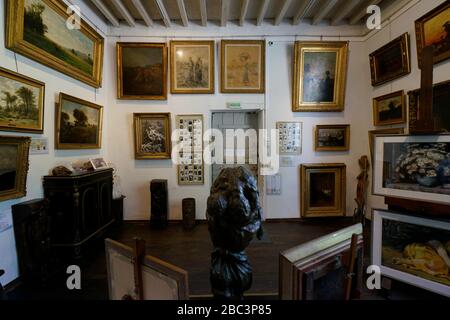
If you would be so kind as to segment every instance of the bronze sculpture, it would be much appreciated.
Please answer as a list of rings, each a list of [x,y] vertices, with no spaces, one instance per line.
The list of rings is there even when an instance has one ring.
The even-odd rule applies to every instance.
[[[263,213],[259,203],[259,194],[256,179],[249,170],[243,167],[223,169],[213,184],[207,204],[207,217],[211,239],[215,248],[212,254],[210,277],[212,289],[215,298],[222,299],[242,300],[244,292],[250,288],[252,283],[252,269],[249,263],[245,250],[255,235],[261,240],[263,233],[261,218]]]

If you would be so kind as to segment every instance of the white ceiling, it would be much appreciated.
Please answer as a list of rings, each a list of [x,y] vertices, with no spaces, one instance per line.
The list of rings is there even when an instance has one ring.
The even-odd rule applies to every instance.
[[[244,26],[249,23],[258,26],[268,23],[275,26],[287,23],[293,25],[306,22],[313,25],[319,24],[336,25],[359,25],[364,23],[367,7],[373,4],[380,5],[382,12],[393,12],[388,10],[398,0],[82,0],[99,16],[106,20],[109,24],[117,28],[126,27],[137,27],[142,25],[150,27],[163,25],[169,28],[183,26],[187,28],[193,25],[207,26],[212,25],[225,27],[231,24]],[[403,1],[405,4],[410,1]]]

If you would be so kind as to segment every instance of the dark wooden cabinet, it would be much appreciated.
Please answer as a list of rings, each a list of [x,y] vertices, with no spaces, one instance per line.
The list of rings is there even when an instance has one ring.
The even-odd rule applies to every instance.
[[[44,194],[49,204],[49,208],[48,212],[51,224],[50,229],[51,247],[58,251],[64,251],[70,258],[77,258],[81,257],[83,248],[86,243],[93,238],[101,234],[106,228],[114,223],[115,219],[112,209],[112,192],[113,178],[112,169],[106,169],[97,171],[63,177],[49,176],[44,176]]]

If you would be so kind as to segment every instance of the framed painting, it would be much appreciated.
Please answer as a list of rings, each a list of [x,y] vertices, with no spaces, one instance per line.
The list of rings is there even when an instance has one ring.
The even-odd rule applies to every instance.
[[[348,42],[304,42],[296,41],[294,49],[294,72],[293,95],[293,112],[339,112],[344,110],[348,49]]]
[[[300,166],[301,192],[301,218],[317,217],[345,216],[346,208],[346,164],[305,164]]]
[[[450,298],[450,275],[448,266],[450,253],[450,221],[444,220],[430,219],[400,214],[395,212],[380,210],[374,210],[372,214],[372,264],[380,267],[381,275],[394,279],[446,296]]]
[[[199,115],[177,115],[176,118],[177,140],[179,145],[182,146],[178,154],[179,159],[178,170],[178,185],[200,185],[204,184],[203,144],[203,115]]]
[[[14,131],[36,133],[43,133],[44,127],[45,84],[41,82],[22,75],[6,69],[0,68],[0,130],[5,131]]]
[[[59,101],[56,106],[56,122],[55,149],[100,149],[102,142],[102,133],[103,107],[98,105],[60,92]]]
[[[129,100],[167,100],[167,47],[165,43],[143,43],[119,42],[116,44],[117,52],[117,81],[118,99]]]
[[[401,135],[397,136],[375,136],[373,174],[373,194],[382,196],[445,204],[450,204],[450,135],[420,136],[414,136]]]
[[[265,40],[221,40],[221,93],[265,93]]]
[[[100,170],[110,168],[104,159],[105,158],[99,157],[101,158],[93,158],[89,159],[90,162],[94,170]]]
[[[139,160],[152,159],[171,159],[171,125],[170,120],[171,116],[170,113],[134,113],[135,149],[135,159]]]
[[[398,78],[408,74],[411,72],[410,54],[409,33],[404,33],[404,34],[390,42],[384,46],[369,55],[371,70],[372,86],[377,86]]]
[[[62,1],[58,0],[6,0],[6,47],[16,52],[76,79],[96,88],[102,87],[102,70],[104,46],[104,39],[90,26],[82,18],[73,19],[74,12]],[[79,25],[75,26],[67,22],[72,19],[80,21]]]
[[[212,94],[215,90],[215,75],[214,71],[215,67],[215,41],[170,41],[170,72],[171,94]]]
[[[435,51],[434,56],[434,63],[437,64],[450,58],[450,2],[445,0],[442,4],[417,20],[415,22],[416,37],[418,58],[419,67],[421,67],[422,61],[422,49],[428,46],[434,46]]]
[[[24,197],[26,196],[26,184],[29,165],[29,150],[31,139],[28,137],[0,136],[0,201]]]
[[[373,99],[373,114],[374,126],[380,126],[398,124],[406,124],[406,107],[404,91],[402,90],[381,96]]]
[[[390,128],[386,129],[372,130],[368,132],[369,136],[369,145],[372,162],[373,164],[374,162],[374,141],[376,136],[379,135],[402,135],[406,132],[404,128]]]
[[[280,155],[300,155],[302,152],[302,138],[303,122],[277,122],[276,125],[277,130],[279,130],[278,151]]]
[[[315,131],[315,151],[348,151],[350,148],[350,125],[317,125]]]

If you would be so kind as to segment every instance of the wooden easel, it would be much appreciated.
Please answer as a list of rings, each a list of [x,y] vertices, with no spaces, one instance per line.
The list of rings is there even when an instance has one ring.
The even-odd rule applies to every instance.
[[[353,234],[351,240],[351,244],[349,260],[349,268],[347,274],[347,279],[345,291],[345,299],[346,301],[350,300],[352,292],[352,287],[353,279],[355,275],[355,263],[356,263],[358,235],[357,234]]]
[[[138,238],[134,238],[133,254],[134,253],[132,261],[134,266],[134,291],[136,299],[127,294],[122,297],[122,300],[144,300],[144,294],[142,276],[142,263],[145,256],[145,240]]]

